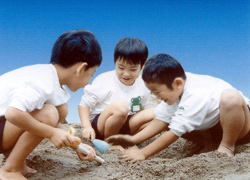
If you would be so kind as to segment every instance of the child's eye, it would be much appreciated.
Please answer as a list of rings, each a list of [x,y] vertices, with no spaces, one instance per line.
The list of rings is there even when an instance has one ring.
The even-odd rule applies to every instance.
[[[131,69],[131,71],[137,71],[137,69]]]
[[[122,67],[117,67],[122,70],[123,69],[125,68]]]

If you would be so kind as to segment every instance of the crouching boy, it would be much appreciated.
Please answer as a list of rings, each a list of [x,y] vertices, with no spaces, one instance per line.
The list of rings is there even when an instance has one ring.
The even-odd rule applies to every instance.
[[[73,30],[65,33],[60,36],[55,43],[52,52],[51,60],[50,64],[40,64],[28,66],[9,72],[0,76],[0,150],[7,158],[5,163],[0,170],[0,180],[8,180],[6,179],[20,180],[27,179],[23,176],[28,173],[35,173],[36,171],[28,167],[25,162],[26,158],[44,138],[48,138],[56,147],[60,148],[68,146],[80,140],[68,134],[58,122],[66,118],[68,112],[68,108],[66,103],[70,97],[64,86],[65,85],[73,92],[89,83],[90,79],[102,61],[101,48],[96,38],[91,32],[84,30]],[[86,157],[78,151],[77,154],[81,160],[92,160],[96,156],[94,151],[90,146],[84,145],[90,152]]]

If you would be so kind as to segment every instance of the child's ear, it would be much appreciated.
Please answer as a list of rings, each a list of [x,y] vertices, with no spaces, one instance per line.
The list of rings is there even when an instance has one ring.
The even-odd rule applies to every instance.
[[[176,78],[173,83],[173,87],[177,87],[178,89],[183,87],[184,85],[184,80],[181,78]]]
[[[81,76],[80,75],[84,70],[85,72],[86,67],[87,69],[88,64],[85,62],[81,63],[79,63],[77,67],[77,76]]]

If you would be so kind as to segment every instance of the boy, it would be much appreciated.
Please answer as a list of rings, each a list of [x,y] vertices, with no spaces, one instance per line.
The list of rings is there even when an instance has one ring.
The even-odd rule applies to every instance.
[[[112,135],[120,133],[130,134],[136,132],[154,117],[153,111],[148,109],[142,117],[140,112],[144,107],[148,101],[149,95],[149,91],[146,87],[141,77],[140,72],[148,56],[148,49],[144,42],[136,38],[125,37],[119,40],[115,47],[114,56],[115,70],[104,73],[100,75],[93,81],[92,85],[87,85],[84,89],[84,94],[82,97],[81,102],[78,108],[79,109],[79,113],[83,128],[83,138],[87,140],[92,140],[96,138],[101,139],[105,139]]]
[[[102,58],[100,45],[95,37],[91,32],[84,30],[73,30],[64,33],[56,41],[52,50],[52,55],[50,64],[28,66],[10,72],[0,76],[0,122],[1,136],[0,149],[7,157],[6,162],[0,170],[0,179],[4,180],[8,179],[19,180],[27,179],[23,176],[28,173],[35,173],[36,171],[28,167],[25,162],[26,158],[44,138],[48,138],[55,146],[59,148],[69,146],[80,139],[68,134],[58,122],[66,118],[68,112],[68,108],[66,103],[70,97],[64,86],[65,85],[73,92],[89,83],[90,79],[96,70],[101,65]],[[91,146],[84,145],[90,152],[86,157],[78,151],[77,154],[81,160],[87,160],[91,161],[96,156],[94,151]]]
[[[198,133],[201,142],[205,142],[204,146],[207,148],[209,144],[207,140],[211,140],[214,142],[219,141],[218,151],[225,153],[229,156],[233,156],[235,148],[235,144],[249,141],[250,118],[249,115],[249,100],[229,84],[220,79],[209,76],[185,73],[182,67],[178,61],[172,57],[166,54],[157,54],[151,58],[146,62],[142,77],[146,85],[162,102],[156,108],[155,113],[156,117],[149,125],[137,134],[133,136],[124,136],[120,135],[111,137],[106,141],[116,143],[137,144],[154,136],[168,127],[169,129],[157,139],[147,146],[141,149],[133,148],[126,150],[123,157],[135,160],[143,160],[157,153],[176,141],[179,137],[189,135],[193,133]]]

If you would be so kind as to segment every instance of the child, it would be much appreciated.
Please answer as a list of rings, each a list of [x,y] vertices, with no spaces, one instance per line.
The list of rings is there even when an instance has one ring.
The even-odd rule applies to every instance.
[[[95,72],[97,68],[101,64],[102,58],[100,45],[95,37],[91,32],[84,30],[73,30],[64,33],[58,38],[53,47],[51,59],[51,64],[41,64],[24,67],[7,73],[0,77],[0,124],[1,136],[0,149],[7,157],[5,164],[0,168],[0,180],[8,180],[6,179],[20,180],[27,179],[23,176],[28,173],[35,173],[36,171],[28,167],[25,162],[26,158],[44,138],[48,138],[56,147],[60,148],[68,146],[81,139],[75,138],[67,133],[59,123],[62,120],[66,118],[68,112],[68,108],[66,103],[70,97],[64,86],[65,85],[73,92],[83,87],[88,84],[92,76]],[[81,160],[87,160],[91,161],[96,155],[92,147],[84,145],[90,152],[86,157],[78,151],[77,154]]]
[[[170,128],[156,140],[142,149],[134,148],[126,150],[123,157],[135,160],[142,160],[147,158],[166,148],[180,137],[184,135],[195,133],[202,136],[200,141],[205,143],[206,149],[208,144],[206,140],[211,139],[215,142],[219,141],[218,151],[225,153],[229,156],[233,156],[235,148],[235,144],[250,141],[249,131],[250,127],[249,106],[249,100],[229,84],[220,79],[209,76],[185,73],[182,67],[178,61],[172,57],[166,54],[158,54],[150,58],[146,63],[142,76],[146,85],[162,102],[156,108],[155,113],[156,117],[149,125],[137,134],[133,136],[125,136],[119,135],[111,137],[106,141],[116,143],[137,144],[150,138],[167,128]]]
[[[136,132],[141,128],[149,121],[153,119],[154,115],[152,110],[148,109],[146,110],[145,114],[140,115],[140,112],[144,107],[148,101],[149,95],[149,91],[146,87],[140,75],[141,70],[148,56],[148,49],[144,42],[139,39],[126,37],[119,40],[115,47],[114,58],[115,66],[115,70],[113,71],[106,72],[100,75],[93,81],[92,85],[87,85],[84,89],[84,94],[82,97],[81,102],[78,108],[79,109],[79,113],[83,128],[83,138],[87,140],[92,140],[96,138],[101,139],[105,139],[112,135],[120,133],[130,134]]]

